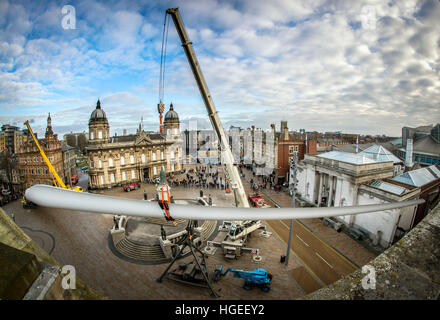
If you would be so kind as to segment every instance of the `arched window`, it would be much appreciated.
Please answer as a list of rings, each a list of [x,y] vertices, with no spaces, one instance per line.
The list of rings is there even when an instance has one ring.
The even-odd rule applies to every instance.
[[[153,161],[156,161],[156,153],[157,152],[153,151],[152,156]]]
[[[130,163],[133,164],[134,164],[134,156],[132,155],[130,155]]]
[[[121,165],[125,165],[125,160],[124,156],[121,156]]]

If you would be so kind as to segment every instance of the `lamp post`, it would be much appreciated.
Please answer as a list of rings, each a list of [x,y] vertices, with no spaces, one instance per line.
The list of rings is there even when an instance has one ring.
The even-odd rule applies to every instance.
[[[296,169],[297,152],[294,152],[293,156],[290,159],[290,175],[289,186],[292,193],[292,203],[291,207],[295,209],[295,197],[296,181],[297,167]],[[290,250],[293,225],[293,218],[290,222],[289,235],[288,243],[285,262],[285,267],[289,266],[288,265]]]

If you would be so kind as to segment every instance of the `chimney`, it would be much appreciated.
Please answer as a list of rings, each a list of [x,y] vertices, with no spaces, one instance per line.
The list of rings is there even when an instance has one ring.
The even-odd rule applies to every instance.
[[[406,168],[411,168],[413,167],[413,163],[412,159],[413,155],[413,140],[411,139],[407,139],[406,148],[405,165]]]
[[[284,141],[285,140],[289,140],[289,135],[287,126],[283,128]]]

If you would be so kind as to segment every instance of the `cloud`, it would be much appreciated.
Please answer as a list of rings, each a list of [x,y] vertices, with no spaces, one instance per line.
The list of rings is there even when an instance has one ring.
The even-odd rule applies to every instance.
[[[79,132],[87,128],[87,120],[99,96],[114,131],[129,127],[134,132],[143,114],[146,127],[156,130],[158,116],[156,111],[163,18],[166,7],[178,6],[215,104],[224,125],[257,126],[268,128],[271,123],[288,120],[290,129],[329,131],[337,130],[364,133],[399,135],[403,126],[416,126],[439,121],[440,65],[440,3],[434,0],[398,1],[251,1],[234,2],[215,0],[199,1],[158,2],[79,1],[74,4],[77,15],[77,30],[65,30],[60,27],[61,9],[58,3],[0,1],[0,55],[0,120],[15,119],[34,114],[38,125],[44,127],[45,112],[51,111],[60,131],[71,130],[77,124]],[[208,119],[203,102],[172,22],[170,22],[165,79],[165,103],[174,102],[181,119]]]

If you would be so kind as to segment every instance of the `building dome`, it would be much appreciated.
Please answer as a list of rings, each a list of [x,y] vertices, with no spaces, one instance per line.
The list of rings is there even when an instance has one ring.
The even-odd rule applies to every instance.
[[[177,112],[175,112],[173,108],[173,104],[171,102],[170,106],[170,110],[165,114],[165,122],[179,122],[179,118]]]
[[[96,121],[103,121],[107,122],[106,114],[105,113],[101,108],[100,102],[98,98],[96,109],[92,112],[89,120],[89,124]]]

